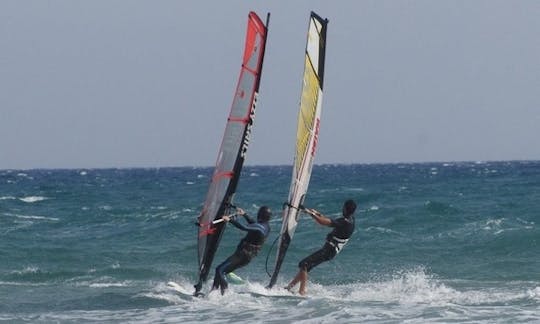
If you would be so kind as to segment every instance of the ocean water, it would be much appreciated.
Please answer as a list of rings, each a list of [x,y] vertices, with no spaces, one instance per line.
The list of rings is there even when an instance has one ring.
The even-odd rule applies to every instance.
[[[319,165],[314,167],[310,188],[305,204],[333,217],[339,215],[343,201],[352,197],[358,204],[356,231],[349,243],[335,259],[312,270],[306,299],[281,289],[296,273],[298,261],[322,245],[329,229],[316,224],[307,215],[301,219],[275,288],[269,292],[264,288],[268,281],[266,258],[270,252],[268,268],[270,272],[275,254],[272,244],[280,229],[280,209],[288,193],[291,171],[289,166],[249,166],[244,168],[234,202],[253,215],[263,203],[273,208],[272,232],[263,250],[252,263],[236,272],[247,283],[232,286],[224,296],[212,293],[203,298],[194,298],[170,288],[168,282],[175,282],[181,291],[191,293],[197,278],[196,228],[194,222],[205,196],[212,168],[37,170],[0,170],[0,322],[19,323],[97,323],[121,322],[140,323],[253,322],[276,323],[402,323],[517,323],[540,322],[540,162],[485,162],[347,165]],[[214,267],[231,254],[243,233],[230,225],[226,230],[214,263]]]

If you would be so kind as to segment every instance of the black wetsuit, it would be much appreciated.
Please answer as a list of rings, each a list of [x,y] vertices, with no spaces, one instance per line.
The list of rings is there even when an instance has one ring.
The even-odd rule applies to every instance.
[[[234,254],[229,257],[217,267],[214,279],[212,290],[221,288],[221,293],[224,293],[228,286],[225,275],[237,269],[246,265],[257,255],[270,231],[270,228],[268,222],[256,222],[246,214],[244,216],[249,225],[244,225],[233,219],[229,222],[241,230],[248,232],[246,236],[240,241]]]
[[[343,217],[331,220],[331,224],[329,226],[335,228],[327,235],[326,242],[322,248],[300,261],[299,267],[309,272],[313,268],[323,262],[333,259],[341,250],[348,241],[354,231],[355,223],[354,215],[347,218]]]

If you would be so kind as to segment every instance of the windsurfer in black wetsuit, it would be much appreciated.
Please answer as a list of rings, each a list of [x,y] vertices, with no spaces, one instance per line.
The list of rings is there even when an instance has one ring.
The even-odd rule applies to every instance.
[[[228,286],[225,275],[237,269],[246,265],[257,255],[261,248],[270,231],[269,222],[272,214],[270,209],[266,206],[263,206],[258,210],[257,221],[255,221],[250,217],[239,207],[237,214],[243,216],[249,224],[245,225],[228,216],[223,216],[224,221],[229,222],[239,229],[248,232],[238,245],[236,251],[222,263],[216,267],[216,271],[213,284],[212,290],[221,289],[221,294],[224,294]]]
[[[313,209],[304,209],[318,224],[335,228],[327,236],[324,246],[304,259],[299,264],[299,270],[297,274],[289,284],[284,288],[290,290],[298,283],[300,283],[299,291],[300,295],[305,295],[308,275],[311,269],[323,262],[331,260],[338,254],[354,232],[355,224],[354,213],[356,209],[356,203],[352,200],[346,200],[343,206],[342,212],[343,216],[336,219],[331,219],[321,214],[320,212]]]

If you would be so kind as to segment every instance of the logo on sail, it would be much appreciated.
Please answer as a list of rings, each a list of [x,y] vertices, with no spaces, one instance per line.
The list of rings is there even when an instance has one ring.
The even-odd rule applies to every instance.
[[[318,139],[320,126],[320,120],[318,117],[316,120],[315,131],[314,136],[312,149],[311,154],[313,157],[315,154],[316,148],[318,143]]]
[[[254,91],[254,97],[252,105],[250,112],[248,123],[242,145],[242,148],[240,154],[241,158],[245,158],[250,141],[252,128],[255,115],[258,93]]]

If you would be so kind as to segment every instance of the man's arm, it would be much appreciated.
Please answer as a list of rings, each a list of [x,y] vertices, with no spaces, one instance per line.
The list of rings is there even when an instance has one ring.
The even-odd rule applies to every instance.
[[[239,229],[244,231],[251,232],[260,232],[264,234],[265,234],[265,230],[264,226],[255,222],[252,224],[245,225],[239,222],[235,219],[230,217],[231,216],[224,216],[221,218],[223,218],[225,222],[229,222]]]
[[[318,223],[325,226],[331,226],[332,222],[333,221],[329,218],[325,216],[318,211],[313,209],[305,209],[306,212]]]
[[[238,215],[242,215],[245,219],[248,224],[252,224],[257,222],[252,218],[241,208],[237,208],[237,213]]]

